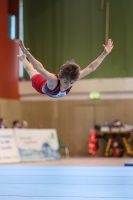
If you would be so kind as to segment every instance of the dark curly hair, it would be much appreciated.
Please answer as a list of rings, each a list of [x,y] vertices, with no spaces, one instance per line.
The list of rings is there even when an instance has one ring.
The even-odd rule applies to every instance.
[[[73,81],[77,81],[79,77],[80,73],[80,66],[77,64],[72,60],[73,61],[68,61],[64,64],[61,66],[59,74],[60,78],[65,78],[70,81],[73,80]]]

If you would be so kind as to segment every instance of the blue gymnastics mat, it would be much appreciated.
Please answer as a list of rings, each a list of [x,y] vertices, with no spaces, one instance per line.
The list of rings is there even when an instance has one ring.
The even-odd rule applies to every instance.
[[[133,166],[133,163],[126,163],[123,165],[128,166]]]
[[[0,200],[126,200],[133,199],[133,168],[121,167],[50,167],[38,166],[40,167],[32,166],[0,166]]]

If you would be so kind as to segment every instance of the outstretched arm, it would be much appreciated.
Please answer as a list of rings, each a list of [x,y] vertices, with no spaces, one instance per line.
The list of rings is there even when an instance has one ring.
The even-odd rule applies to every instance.
[[[26,56],[29,60],[30,62],[37,71],[45,78],[53,85],[56,85],[57,83],[57,79],[55,75],[47,71],[40,62],[33,57],[29,51],[29,49],[25,47],[22,41],[23,40],[19,40],[18,44],[22,51]]]
[[[85,68],[86,69],[81,70],[80,75],[78,80],[84,77],[89,74],[95,70],[96,70],[96,69],[101,63],[105,58],[112,50],[114,46],[113,47],[113,42],[110,38],[107,43],[107,45],[103,45],[104,49],[104,52],[95,60]]]

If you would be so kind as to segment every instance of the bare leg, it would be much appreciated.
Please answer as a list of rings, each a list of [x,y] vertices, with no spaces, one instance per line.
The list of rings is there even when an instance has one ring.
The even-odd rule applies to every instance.
[[[39,74],[34,68],[31,63],[27,60],[26,55],[22,54],[24,55],[19,55],[17,56],[19,59],[23,64],[25,69],[30,77],[30,80],[35,74]]]

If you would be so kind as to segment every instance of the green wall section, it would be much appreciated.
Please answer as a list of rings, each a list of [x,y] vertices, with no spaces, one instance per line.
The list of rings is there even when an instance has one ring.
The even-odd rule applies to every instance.
[[[31,0],[24,0],[24,40],[26,47],[30,47],[32,53],[44,66],[48,71],[58,73],[61,65],[68,60],[74,59],[81,67],[81,69],[85,68],[88,64],[98,57],[102,53],[103,49],[102,44],[105,44],[105,26],[106,6],[102,11],[100,8],[100,4],[101,0]],[[133,0],[104,0],[110,3],[109,37],[113,39],[115,47],[111,53],[103,62],[96,71],[84,78],[101,78],[124,77],[133,77]],[[27,74],[24,76],[28,77]]]

